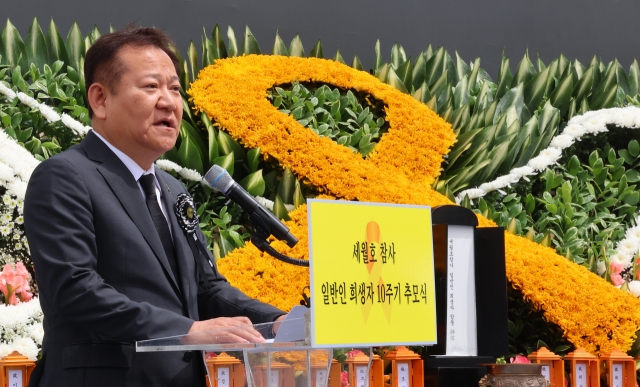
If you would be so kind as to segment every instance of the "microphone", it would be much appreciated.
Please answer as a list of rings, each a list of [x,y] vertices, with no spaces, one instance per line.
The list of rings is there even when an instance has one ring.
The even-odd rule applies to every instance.
[[[277,218],[268,210],[261,205],[231,177],[225,169],[217,165],[213,165],[203,178],[209,186],[218,191],[232,201],[236,203],[246,212],[250,215],[250,220],[253,226],[264,234],[265,241],[269,234],[280,240],[285,241],[289,247],[295,246],[298,240],[281,221]]]

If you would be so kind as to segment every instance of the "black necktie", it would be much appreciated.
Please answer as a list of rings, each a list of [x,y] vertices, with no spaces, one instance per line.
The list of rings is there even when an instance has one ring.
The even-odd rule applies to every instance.
[[[146,203],[152,219],[161,241],[171,269],[176,280],[179,281],[179,277],[173,242],[166,218],[161,210],[156,193],[155,176],[152,174],[147,174],[140,177],[139,181],[146,196]]]

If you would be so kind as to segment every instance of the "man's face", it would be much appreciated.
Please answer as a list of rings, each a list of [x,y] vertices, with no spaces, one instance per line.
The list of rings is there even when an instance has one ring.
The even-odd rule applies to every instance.
[[[152,162],[165,152],[173,148],[177,139],[183,112],[179,80],[172,62],[168,55],[156,47],[125,47],[119,51],[118,57],[126,69],[119,82],[115,94],[106,89],[104,127],[108,140],[139,163],[138,158]]]

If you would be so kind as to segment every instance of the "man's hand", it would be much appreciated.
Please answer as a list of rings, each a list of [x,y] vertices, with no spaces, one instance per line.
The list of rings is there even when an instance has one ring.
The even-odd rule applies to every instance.
[[[187,341],[194,344],[199,343],[264,343],[265,341],[261,334],[252,327],[252,322],[246,317],[223,317],[202,321],[196,321],[187,333],[191,335]]]

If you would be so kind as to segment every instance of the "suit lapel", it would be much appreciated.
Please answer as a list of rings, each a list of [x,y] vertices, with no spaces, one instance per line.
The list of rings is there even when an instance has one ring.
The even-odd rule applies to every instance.
[[[102,163],[96,168],[111,188],[121,204],[142,234],[144,238],[151,248],[170,279],[177,293],[180,294],[180,290],[171,270],[161,242],[142,196],[140,189],[132,174],[114,153],[98,138],[90,131],[81,144],[90,159]]]
[[[197,289],[191,289],[190,286],[195,275],[195,265],[194,258],[183,230],[178,222],[175,210],[175,205],[177,198],[177,193],[170,191],[166,182],[156,167],[156,177],[161,187],[162,193],[162,199],[167,211],[167,215],[171,224],[173,239],[180,276],[180,283],[184,298],[187,302],[189,312],[192,318],[195,316],[192,307],[195,306],[189,295],[197,293]]]

